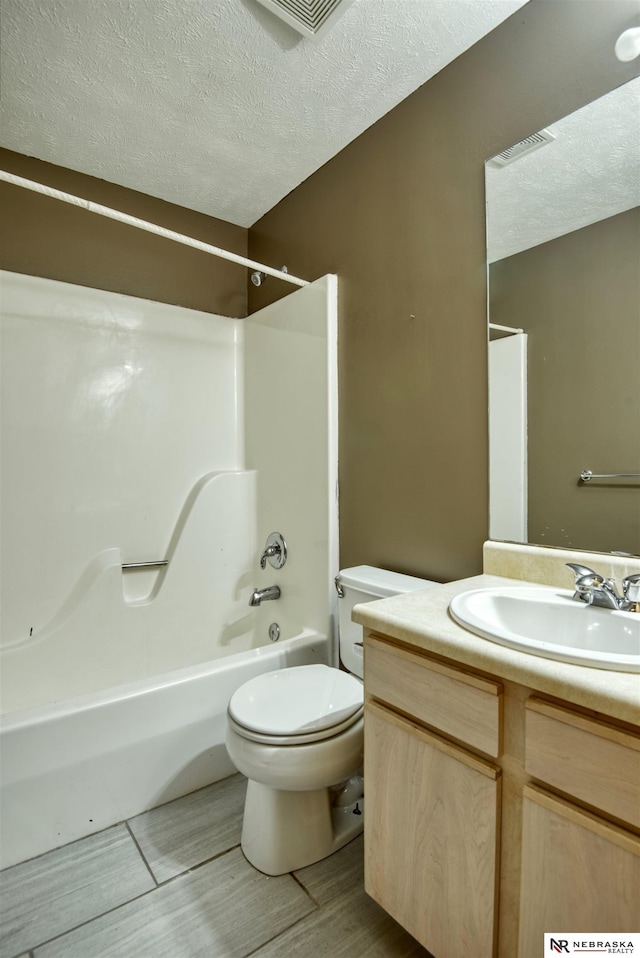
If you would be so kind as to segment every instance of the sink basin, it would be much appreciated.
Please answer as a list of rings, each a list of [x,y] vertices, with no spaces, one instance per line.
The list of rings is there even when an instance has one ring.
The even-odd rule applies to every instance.
[[[583,602],[573,600],[571,591],[538,586],[493,588],[467,591],[453,598],[449,607],[452,617],[463,627],[484,638],[518,650],[552,659],[591,667],[628,672],[640,672],[640,614],[592,607]]]

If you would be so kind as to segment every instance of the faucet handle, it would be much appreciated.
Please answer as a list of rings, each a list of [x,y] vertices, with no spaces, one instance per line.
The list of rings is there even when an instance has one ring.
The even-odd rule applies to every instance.
[[[635,574],[626,577],[623,579],[622,584],[623,594],[626,600],[632,603],[640,603],[640,574]]]
[[[575,579],[574,585],[575,591],[572,599],[585,601],[590,605],[593,603],[596,590],[602,590],[606,584],[606,580],[600,575],[588,567],[575,563],[565,563],[573,571]]]
[[[573,571],[576,585],[579,579],[589,576],[604,583],[604,578],[590,568],[576,563],[566,563],[565,565]]]
[[[282,535],[278,532],[273,532],[268,536],[264,550],[260,559],[260,567],[265,570],[268,559],[270,565],[274,568],[279,569],[283,567],[287,558],[287,548],[286,543]]]
[[[280,549],[278,545],[273,544],[266,546],[260,559],[260,566],[263,571],[266,567],[267,559],[275,556],[280,555]]]

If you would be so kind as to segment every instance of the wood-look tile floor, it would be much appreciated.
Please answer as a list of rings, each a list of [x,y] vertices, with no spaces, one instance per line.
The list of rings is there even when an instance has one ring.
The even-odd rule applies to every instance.
[[[429,958],[429,954],[363,892],[363,842],[361,836],[327,859],[289,875],[267,878],[246,861],[239,846],[246,779],[237,775],[113,827],[0,872],[0,958],[205,958]]]

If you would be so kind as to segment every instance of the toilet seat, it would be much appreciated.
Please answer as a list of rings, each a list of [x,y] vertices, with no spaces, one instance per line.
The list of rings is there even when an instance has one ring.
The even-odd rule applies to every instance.
[[[257,676],[244,684],[232,695],[228,709],[228,717],[238,734],[255,741],[271,744],[302,744],[334,736],[355,723],[363,713],[363,689],[361,683],[348,673],[323,665],[310,665],[283,669]]]
[[[242,725],[234,720],[228,711],[227,716],[228,726],[245,739],[258,743],[275,746],[282,745],[303,745],[321,741],[338,735],[350,728],[362,717],[365,706],[361,706],[359,710],[347,719],[335,726],[309,733],[305,733],[276,736],[257,732]]]

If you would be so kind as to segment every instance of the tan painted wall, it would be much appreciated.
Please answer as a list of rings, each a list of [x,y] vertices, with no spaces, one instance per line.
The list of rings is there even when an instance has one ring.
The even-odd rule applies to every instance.
[[[82,210],[78,208],[2,182],[0,188],[3,229],[0,268],[12,271],[103,289],[233,317],[242,317],[247,315],[247,269],[204,253]],[[248,230],[116,185],[0,148],[0,168],[7,171],[116,209],[242,255],[246,255]]]
[[[636,0],[530,0],[529,4],[436,76],[314,174],[250,229],[249,255],[311,280],[331,270],[340,276],[339,292],[341,565],[369,563],[442,580],[474,574],[481,570],[482,544],[488,529],[486,289],[484,197],[484,160],[623,82],[636,74],[637,64],[620,64],[612,53],[618,33],[637,22]],[[285,293],[280,284],[268,282],[250,293],[251,312]]]
[[[640,209],[634,209],[492,264],[490,271],[491,317],[495,323],[521,326],[528,334],[529,541],[565,547],[625,551],[640,555],[640,482],[627,481],[579,483],[578,476],[585,467],[595,472],[640,472]]]

